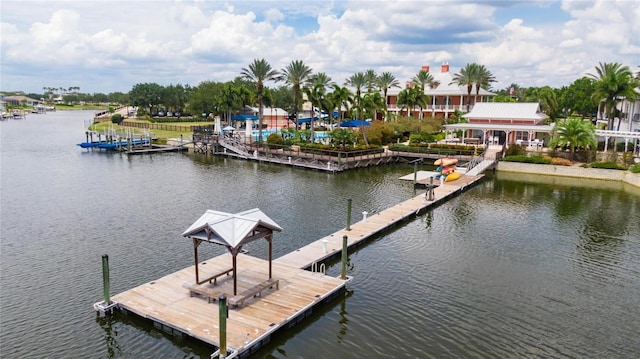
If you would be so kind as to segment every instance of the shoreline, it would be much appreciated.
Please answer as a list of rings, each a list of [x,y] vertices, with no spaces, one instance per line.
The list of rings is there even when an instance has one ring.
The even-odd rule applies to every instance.
[[[540,164],[536,164],[512,162],[507,162],[499,161],[495,167],[496,171],[501,172],[509,172],[535,174],[543,176],[552,176],[563,177],[582,178],[611,181],[618,181],[635,187],[640,188],[640,174],[635,174],[628,171],[604,169],[587,168],[571,166],[567,166]]]

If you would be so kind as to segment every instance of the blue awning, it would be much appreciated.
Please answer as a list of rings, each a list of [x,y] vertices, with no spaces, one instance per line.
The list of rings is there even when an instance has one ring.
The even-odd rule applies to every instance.
[[[236,115],[232,116],[231,120],[236,121],[254,120],[258,120],[258,117],[254,115],[246,114],[238,114],[240,115]]]
[[[352,127],[369,126],[370,124],[370,122],[369,121],[361,120],[349,120],[347,121],[341,122],[340,127]]]
[[[297,123],[299,124],[304,123],[310,123],[311,121],[311,117],[307,117],[309,118],[301,118],[297,119]],[[318,121],[318,117],[314,117],[313,119],[314,121]]]

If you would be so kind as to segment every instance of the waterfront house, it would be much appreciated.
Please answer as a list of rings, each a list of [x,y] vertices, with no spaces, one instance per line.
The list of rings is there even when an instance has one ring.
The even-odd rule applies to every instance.
[[[489,102],[496,94],[481,87],[476,98],[475,86],[472,90],[471,96],[468,96],[467,86],[461,86],[453,83],[453,77],[448,63],[443,63],[440,68],[440,72],[430,72],[430,66],[426,65],[420,69],[431,74],[437,84],[432,87],[425,88],[424,93],[429,96],[430,102],[422,111],[422,116],[442,116],[447,119],[457,110],[467,112],[467,105],[470,101],[470,110],[475,105],[474,101],[481,102]],[[389,113],[397,115],[407,111],[397,104],[398,95],[402,89],[396,88],[388,88],[386,101]],[[415,85],[408,81],[406,87],[411,87]],[[417,108],[411,112],[416,115],[415,111],[421,111]]]
[[[475,139],[479,142],[487,144],[518,144],[541,149],[553,130],[553,125],[545,124],[548,116],[542,113],[539,103],[484,103],[476,103],[472,110],[463,116],[468,122],[444,125],[448,138],[452,138],[453,133],[462,133],[458,141],[469,142],[464,139]]]

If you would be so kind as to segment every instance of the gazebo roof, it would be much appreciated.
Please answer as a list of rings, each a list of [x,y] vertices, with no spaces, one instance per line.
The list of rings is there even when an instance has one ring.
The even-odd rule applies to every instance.
[[[282,228],[258,208],[255,208],[235,214],[212,210],[208,210],[182,234],[184,236],[222,245],[232,248],[237,248],[255,240],[262,238],[266,235],[274,231],[282,232]]]

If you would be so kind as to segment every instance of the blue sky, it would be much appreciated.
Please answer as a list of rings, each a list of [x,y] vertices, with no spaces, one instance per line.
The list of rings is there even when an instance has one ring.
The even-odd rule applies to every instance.
[[[640,70],[640,0],[487,1],[260,1],[148,0],[128,1],[116,0],[12,1],[0,0],[0,91],[42,92],[43,87],[80,87],[80,92],[127,92],[137,83],[154,82],[164,85],[181,83],[195,86],[204,81],[228,81],[235,77],[256,58],[264,58],[276,69],[281,69],[293,60],[302,60],[316,72],[324,72],[341,85],[352,73],[374,69],[377,73],[391,72],[404,84],[426,64],[436,73],[446,61],[454,74],[471,61],[485,65],[497,79],[493,89],[507,88],[512,82],[524,86],[565,86],[591,71],[601,62],[619,62],[635,71]]]

